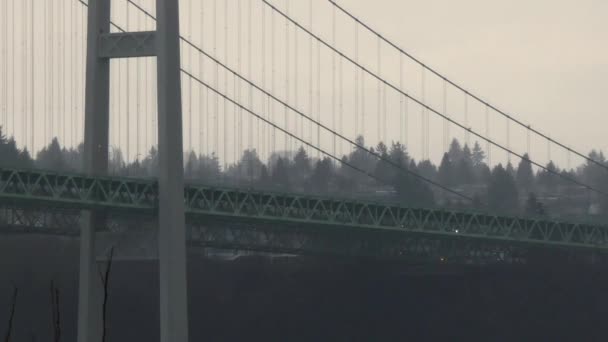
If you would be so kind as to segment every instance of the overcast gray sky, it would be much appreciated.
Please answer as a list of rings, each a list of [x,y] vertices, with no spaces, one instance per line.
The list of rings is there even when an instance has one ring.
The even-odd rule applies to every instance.
[[[599,0],[517,0],[505,1],[483,0],[427,0],[423,1],[379,0],[372,1],[342,0],[340,3],[419,58],[508,112],[513,112],[519,118],[582,150],[587,150],[592,147],[608,148],[608,104],[606,95],[608,90],[608,2]]]
[[[606,133],[608,111],[605,93],[608,89],[608,2],[597,0],[566,1],[562,0],[427,0],[423,1],[389,0],[342,0],[338,3],[416,57],[489,102],[558,140],[586,153],[592,148],[608,149]],[[76,0],[34,1],[35,53],[21,48],[31,46],[32,1],[0,0],[1,10],[7,9],[7,40],[14,32],[15,42],[2,40],[5,47],[15,46],[15,55],[4,51],[1,58],[8,68],[3,77],[2,119],[19,139],[34,121],[35,150],[40,148],[46,135],[63,133],[64,127],[74,136],[64,139],[69,146],[81,140],[85,10]],[[271,10],[259,0],[181,0],[181,33],[234,69],[238,69],[237,54],[241,52],[241,72],[270,91],[274,61],[274,94],[286,99],[285,20],[275,13],[275,28],[271,26]],[[112,79],[111,143],[125,151],[128,140],[131,158],[146,151],[145,145],[152,142],[154,119],[150,114],[154,99],[153,76],[143,77],[144,70],[154,71],[154,62],[123,61],[113,62]],[[270,131],[257,130],[250,140],[245,126],[243,135],[236,131],[234,109],[225,110],[221,100],[215,112],[214,97],[208,97],[202,87],[183,77],[185,147],[223,154],[222,140],[226,140],[228,161],[239,155],[235,143],[245,147],[248,141],[265,140],[266,146],[256,146],[265,157],[269,153]],[[320,64],[316,59],[317,46],[310,52],[307,35],[298,32],[298,58],[296,62],[294,29],[291,25],[289,40],[289,101],[314,117],[320,114],[322,123],[332,126],[331,108],[338,107],[337,97],[332,101],[332,56],[329,49],[321,47]],[[356,128],[368,138],[367,144],[378,142],[377,83],[370,75],[357,85],[353,66],[344,61],[343,131],[353,138]],[[182,52],[182,66],[231,96],[238,95],[231,79],[220,70],[216,81],[213,63],[186,47]],[[126,18],[127,9],[125,0],[113,0],[113,20],[128,30],[152,30],[154,24],[130,6],[128,24]],[[326,41],[332,41],[332,7],[327,0],[313,0],[312,30]],[[339,49],[355,59],[353,21],[338,12],[336,40]],[[386,141],[400,139],[400,107],[397,93],[388,91]],[[359,59],[362,64],[377,73],[377,43],[374,37],[359,29]],[[420,159],[421,131],[420,109],[411,104],[407,134],[410,152]],[[394,84],[399,84],[399,58],[387,45],[382,45],[382,75]],[[404,90],[418,99],[422,98],[420,68],[407,62],[404,68]],[[430,157],[438,162],[443,149],[442,121],[431,115]],[[309,0],[288,0],[290,13],[301,25],[310,26]],[[442,112],[441,83],[427,75],[425,102]],[[253,92],[253,106],[256,111],[284,126],[285,117],[278,105],[272,113],[262,102],[262,96]],[[463,96],[448,91],[447,113],[459,122],[464,122]],[[484,108],[469,101],[469,126],[485,134]],[[506,144],[505,120],[492,113],[490,127],[492,138]],[[511,127],[511,146],[521,153],[526,151],[525,132]],[[320,97],[316,96],[317,86],[313,86],[313,103],[308,102],[309,58],[313,57],[313,82],[320,76]],[[531,153],[543,163],[548,157],[546,143],[533,139]],[[323,148],[332,149],[332,138],[327,134],[320,137]],[[153,11],[154,0],[140,0],[136,2]],[[268,0],[282,10],[286,10],[286,0]],[[452,127],[450,137],[464,138],[462,131]],[[247,11],[249,2],[253,5],[250,31]],[[241,45],[238,49],[238,17],[241,21]],[[270,31],[275,36],[275,52],[273,61]],[[366,121],[358,117],[356,126],[353,112],[366,114]],[[565,156],[553,156],[564,167]],[[350,147],[346,143],[338,153],[347,153]],[[7,118],[6,112],[27,113]],[[145,126],[136,137],[134,127]],[[240,96],[246,96],[249,90],[243,86]],[[292,128],[296,116],[291,114],[289,121]],[[252,39],[251,52],[248,43],[249,31]],[[128,83],[130,96],[123,95]],[[31,87],[32,65],[35,86]],[[284,145],[278,137],[277,150]],[[505,156],[497,150],[492,155]]]

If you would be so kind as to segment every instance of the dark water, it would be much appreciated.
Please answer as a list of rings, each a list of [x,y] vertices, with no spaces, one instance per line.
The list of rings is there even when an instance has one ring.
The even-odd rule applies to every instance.
[[[483,268],[440,267],[422,268],[409,265],[330,259],[284,259],[248,258],[230,262],[193,257],[189,259],[190,341],[606,341],[608,334],[608,272],[602,267],[544,266],[498,266]],[[37,341],[51,341],[51,312],[49,288],[52,278],[61,289],[62,341],[75,341],[78,250],[76,241],[54,239],[2,237],[0,243],[0,335],[5,333],[11,284],[16,284],[20,290],[15,326],[15,341],[29,341],[32,334],[37,336]],[[157,264],[153,262],[117,262],[112,273],[110,292],[108,342],[158,341],[158,294]]]

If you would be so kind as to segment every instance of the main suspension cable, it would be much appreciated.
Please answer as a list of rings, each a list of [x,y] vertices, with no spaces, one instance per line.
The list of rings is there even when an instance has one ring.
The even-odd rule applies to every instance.
[[[472,98],[513,122],[552,143],[580,157],[589,162],[608,170],[608,165],[604,165],[601,161],[598,161],[553,139],[547,134],[545,134],[537,130],[508,114],[504,111],[494,106],[480,97],[472,93],[429,66],[424,63],[409,53],[404,50],[388,39],[384,37],[377,31],[373,29],[362,21],[357,17],[339,5],[333,0],[327,0],[336,8],[352,19],[358,22],[369,31],[379,37],[386,43],[424,68],[462,92],[467,93]],[[272,7],[274,7],[265,0],[261,0]]]
[[[272,9],[291,22],[296,26],[308,34],[313,36],[318,42],[323,44],[348,61],[375,78],[380,79],[379,77],[368,69],[356,63],[351,59],[308,30],[292,19],[288,17],[282,12],[265,0],[261,0]],[[594,188],[588,185],[549,169],[542,165],[534,161],[530,160],[532,164],[548,172],[556,175],[570,182],[607,197],[608,193]],[[381,79],[384,84],[412,100],[414,102],[432,112],[449,121],[453,124],[464,129],[462,125],[455,121],[449,118],[397,88],[386,80]],[[523,156],[510,150],[490,139],[470,129],[469,130],[470,133],[487,142],[511,154],[523,159]],[[213,57],[209,55],[190,41],[185,41],[195,49],[204,54],[222,67],[226,68],[226,73],[229,69]],[[255,87],[260,91],[265,92],[264,90],[255,85],[250,81],[245,79],[241,76],[239,76],[240,79]],[[283,102],[284,106],[301,115],[305,115]],[[443,188],[445,187],[427,178],[427,182]],[[330,130],[334,137],[339,136],[344,139],[348,139],[340,135],[336,131]],[[407,172],[424,180],[425,178],[407,169]],[[277,102],[281,103],[281,101],[273,95],[267,94]],[[353,144],[358,147],[371,152],[364,147],[357,144],[349,140]],[[444,190],[452,192],[459,193],[447,188]],[[304,116],[310,120],[314,120],[309,117]],[[186,38],[179,37],[183,40]],[[322,128],[329,130],[327,127]],[[230,71],[235,75],[234,71]]]
[[[457,127],[468,130],[473,135],[483,140],[488,142],[504,151],[521,159],[525,159],[522,155],[500,144],[489,138],[484,136],[477,132],[471,129],[466,127],[436,110],[410,95],[402,91],[385,79],[382,78],[367,68],[354,62],[354,60],[347,56],[336,48],[311,32],[271,4],[266,0],[261,0],[276,12],[291,21],[295,26],[308,34],[312,35],[324,45],[346,60],[360,68],[371,76],[379,80],[386,85],[396,91],[406,96],[419,105],[444,119],[449,121]],[[549,169],[540,163],[530,160],[531,163],[540,168],[572,183],[586,188],[594,192],[608,196],[608,193],[597,189],[562,174]]]
[[[182,68],[181,70],[183,73],[209,89],[233,104],[238,107],[284,133],[291,136],[291,137],[333,159],[342,164],[352,168],[357,171],[362,173],[382,183],[387,184],[387,180],[383,180],[376,176],[353,165],[339,157],[324,150],[319,147],[312,144],[283,128],[282,128],[270,121],[265,119],[260,115],[250,110],[206,83]],[[470,197],[450,189],[439,184],[418,174],[404,168],[410,174],[444,190],[473,203],[474,199]],[[387,159],[381,158],[383,161],[395,166],[401,168],[399,165]],[[377,154],[364,148],[369,153],[376,155]],[[290,109],[296,112],[294,109]]]

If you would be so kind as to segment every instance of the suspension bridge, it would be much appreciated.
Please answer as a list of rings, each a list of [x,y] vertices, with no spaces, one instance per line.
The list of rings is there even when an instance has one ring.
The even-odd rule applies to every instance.
[[[576,160],[608,173],[606,164],[507,113],[435,70],[332,0],[284,1],[181,1],[173,0],[57,1],[1,0],[1,55],[0,124],[6,136],[13,137],[20,148],[34,155],[55,138],[66,148],[82,151],[82,169],[71,172],[52,170],[0,168],[0,229],[5,233],[81,236],[81,253],[79,341],[98,341],[99,321],[95,234],[158,227],[161,286],[161,332],[163,341],[187,341],[186,245],[274,253],[315,254],[464,263],[525,262],[534,250],[581,255],[588,260],[601,258],[608,247],[608,226],[556,218],[507,215],[493,212],[468,193],[431,178],[362,143],[398,141],[418,160],[439,159],[455,136],[484,143],[488,166],[520,160],[600,199],[608,195],[602,188],[547,166],[554,159],[572,168]],[[373,182],[387,183],[370,170],[342,157],[355,149],[397,173],[466,204],[458,210],[445,207],[422,208],[387,200],[298,192],[278,192],[241,184],[183,181],[184,151],[213,158],[225,172],[239,162],[244,151],[255,151],[261,160],[293,155],[300,148],[318,159],[329,158],[333,166],[348,169]],[[151,149],[158,151],[158,178],[124,177],[113,175],[108,164],[120,154],[126,164],[139,163]],[[546,143],[546,155],[533,149]]]

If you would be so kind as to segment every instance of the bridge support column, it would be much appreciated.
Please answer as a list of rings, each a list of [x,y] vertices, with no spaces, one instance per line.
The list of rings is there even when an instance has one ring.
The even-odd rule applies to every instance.
[[[87,53],[85,101],[84,170],[86,174],[93,176],[106,175],[108,170],[109,96],[110,63],[109,59],[98,57],[98,35],[110,33],[110,1],[102,0],[89,0],[87,43]],[[78,331],[77,336],[78,342],[101,342],[102,328],[102,286],[97,269],[95,247],[95,233],[103,218],[99,212],[84,212],[82,216],[82,228],[80,236],[80,256],[78,318]]]
[[[180,66],[179,17],[178,0],[156,0],[157,28],[156,32],[134,32],[110,33],[110,0],[89,0],[85,120],[85,142],[84,165],[86,173],[92,176],[104,175],[108,172],[109,126],[109,59],[157,56],[159,181],[159,220],[160,328],[161,342],[188,342],[188,320],[185,213],[184,209],[183,157]],[[84,219],[81,237],[78,342],[98,342],[101,338],[101,285],[95,261],[95,228],[104,221],[103,213],[92,212],[83,214]]]
[[[178,0],[157,0],[157,33],[156,42],[157,46],[158,132],[159,174],[159,236],[160,296],[160,322],[161,342],[188,342],[188,320],[186,266],[186,239],[184,205],[183,158],[180,65],[179,19]]]

